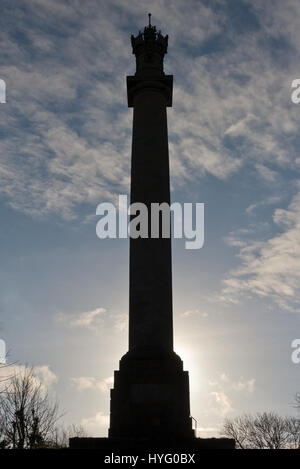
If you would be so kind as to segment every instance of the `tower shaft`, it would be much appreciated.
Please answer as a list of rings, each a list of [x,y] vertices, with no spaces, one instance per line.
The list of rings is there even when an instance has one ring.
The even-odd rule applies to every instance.
[[[148,210],[148,238],[130,239],[130,296],[129,319],[129,350],[138,353],[144,352],[157,355],[159,351],[173,351],[172,298],[171,257],[171,238],[163,238],[151,238],[151,203],[170,203],[169,164],[166,105],[166,96],[160,88],[151,87],[151,82],[144,81],[144,87],[139,89],[134,98],[131,181],[131,203],[143,202]]]

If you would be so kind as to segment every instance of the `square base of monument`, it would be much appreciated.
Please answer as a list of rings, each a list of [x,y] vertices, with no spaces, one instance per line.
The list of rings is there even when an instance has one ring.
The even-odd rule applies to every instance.
[[[131,451],[136,453],[139,452],[172,452],[176,453],[181,452],[189,453],[201,450],[208,449],[214,450],[217,449],[235,449],[235,440],[227,438],[200,438],[173,440],[151,440],[145,439],[113,438],[101,438],[93,437],[77,438],[78,437],[69,439],[69,449],[94,449],[106,452],[115,452],[127,454]]]

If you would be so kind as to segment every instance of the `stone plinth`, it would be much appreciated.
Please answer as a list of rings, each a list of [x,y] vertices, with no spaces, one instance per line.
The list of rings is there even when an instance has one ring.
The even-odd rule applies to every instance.
[[[122,359],[120,363],[120,371],[115,371],[114,382],[114,387],[111,391],[111,412],[109,437],[116,438],[138,438],[142,437],[150,439],[181,438],[194,438],[194,433],[190,416],[189,399],[189,385],[188,372],[183,370],[183,364],[180,358],[174,352],[154,356],[152,351],[148,356],[128,352]]]

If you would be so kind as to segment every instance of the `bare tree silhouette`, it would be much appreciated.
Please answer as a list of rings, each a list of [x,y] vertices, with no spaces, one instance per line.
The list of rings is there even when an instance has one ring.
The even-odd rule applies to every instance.
[[[34,376],[34,369],[26,367],[23,370],[15,372],[8,382],[0,396],[0,414],[2,447],[16,448],[20,449],[27,448],[35,448],[47,445],[47,441],[51,439],[55,431],[55,427],[57,422],[60,417],[58,413],[58,403],[52,403],[46,390],[42,383]]]
[[[84,428],[80,425],[70,424],[72,425],[70,425],[66,427],[62,426],[56,428],[51,443],[50,441],[50,445],[54,448],[68,448],[69,446],[69,439],[72,438],[77,437],[84,438],[82,437],[87,437],[88,435]]]
[[[245,414],[239,417],[232,419],[226,419],[223,428],[222,433],[226,436],[236,439],[236,447],[240,449],[281,449],[285,448],[296,449],[300,448],[300,420],[294,417],[282,417],[275,413],[271,412],[259,413],[253,416]]]

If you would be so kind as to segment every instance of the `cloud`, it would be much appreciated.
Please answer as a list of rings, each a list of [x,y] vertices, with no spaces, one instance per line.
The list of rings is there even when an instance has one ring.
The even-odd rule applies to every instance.
[[[199,311],[201,310],[196,309],[194,310],[188,310],[184,311],[181,315],[183,317],[188,317],[196,315],[201,317],[204,318],[208,317],[208,313],[204,312]]]
[[[90,311],[75,313],[66,313],[60,312],[55,315],[55,320],[59,323],[65,324],[71,327],[78,328],[84,328],[96,332],[100,330],[100,327],[112,326],[113,330],[117,333],[121,333],[125,331],[128,327],[128,314],[122,313],[116,313],[112,315],[108,315],[107,311],[104,307],[99,307],[95,309]]]
[[[265,181],[273,183],[274,182],[277,180],[278,174],[277,172],[272,170],[264,165],[260,164],[256,164],[255,167],[256,168],[258,173]]]
[[[107,311],[103,308],[97,308],[97,309],[90,311],[81,313],[75,318],[71,320],[71,325],[77,326],[80,327],[87,327],[92,326],[99,317],[100,316]]]
[[[223,382],[229,382],[229,379],[227,375],[225,374],[227,373],[222,373],[220,376],[220,380]]]
[[[71,381],[76,387],[79,391],[84,391],[89,389],[92,390],[99,390],[104,393],[113,386],[113,377],[110,377],[99,380],[93,377],[78,377],[76,378],[71,378]]]
[[[214,403],[212,406],[215,405],[215,411],[223,417],[230,413],[234,410],[232,406],[231,402],[228,396],[222,391],[214,391],[209,394],[213,397]]]
[[[223,418],[235,410],[233,406],[234,396],[233,391],[238,392],[245,392],[252,395],[255,390],[255,380],[254,378],[247,380],[241,377],[238,381],[233,381],[224,373],[222,373],[217,380],[211,381],[209,382],[210,386],[217,388],[208,394],[211,398],[208,407],[210,409],[210,413],[215,413],[222,416]]]
[[[42,365],[33,367],[33,382],[36,386],[40,386],[43,393],[45,393],[51,390],[58,381],[58,376],[51,370],[49,365]],[[9,378],[15,375],[23,376],[27,372],[28,368],[25,365],[11,364],[4,366],[0,366],[0,389],[6,387],[9,383]]]
[[[103,430],[108,428],[109,426],[109,415],[104,414],[101,412],[97,412],[95,416],[84,418],[81,420],[81,424],[87,432],[90,435],[94,436],[98,436],[100,434],[98,433],[103,434]]]
[[[242,391],[246,390],[250,394],[254,392],[255,388],[255,382],[256,380],[254,378],[249,380],[243,381],[243,379],[241,379],[237,382],[232,383],[233,388],[238,391]]]
[[[39,378],[39,379],[43,385],[47,388],[51,387],[58,382],[58,378],[56,374],[50,369],[49,365],[41,365],[43,366],[38,366],[34,367],[34,375]]]
[[[1,50],[6,53],[1,72],[7,84],[8,103],[4,105],[6,118],[1,141],[0,190],[7,203],[16,210],[38,217],[56,214],[67,220],[79,217],[89,217],[98,203],[105,200],[113,201],[117,193],[128,193],[132,114],[126,107],[125,75],[134,73],[134,61],[131,55],[129,35],[146,23],[147,1],[106,2],[90,0],[83,13],[77,0],[70,5],[66,2],[28,0],[26,16],[20,6],[5,12],[7,19],[0,35]],[[285,168],[294,169],[298,164],[298,108],[290,104],[290,83],[287,77],[294,78],[297,73],[299,33],[297,16],[298,8],[289,0],[284,5],[276,0],[276,10],[270,2],[244,2],[244,8],[257,22],[255,33],[247,23],[241,32],[234,29],[224,1],[216,11],[202,3],[191,1],[189,9],[178,0],[169,5],[160,0],[153,5],[153,21],[159,23],[163,17],[162,27],[170,36],[169,52],[166,58],[166,71],[175,74],[174,109],[169,112],[170,150],[173,188],[208,175],[223,180],[228,179],[246,165],[251,165],[257,173],[270,183],[275,181],[277,172]],[[23,38],[22,45],[11,32],[10,19],[19,21]],[[281,40],[277,55],[269,44],[272,39]],[[223,39],[221,48],[217,40],[220,34]],[[82,204],[87,204],[86,213],[82,214]]]
[[[282,193],[281,195],[271,196],[256,203],[252,204],[249,205],[246,209],[246,213],[251,214],[253,214],[254,211],[259,208],[263,208],[266,206],[273,205],[277,203],[282,201],[283,197]],[[230,239],[234,240],[234,236]]]
[[[114,329],[119,332],[123,332],[123,331],[127,330],[128,326],[128,314],[123,314],[123,313],[121,314],[116,314],[114,317]]]
[[[219,376],[218,378],[213,380],[209,380],[209,386],[214,387],[219,391],[225,391],[228,393],[233,390],[239,392],[246,392],[252,394],[255,390],[255,386],[256,382],[255,378],[245,379],[241,377],[236,381],[231,379],[227,374],[223,372]]]
[[[114,20],[105,10],[105,4],[98,15],[87,8],[85,15],[64,3],[60,5],[53,1],[50,7],[46,2],[29,1],[27,7],[31,14],[29,23],[19,8],[13,15],[22,15],[22,34],[28,39],[20,48],[18,43],[12,44],[12,52],[2,73],[8,83],[9,99],[5,109],[6,115],[7,138],[2,138],[0,144],[3,157],[0,168],[1,190],[12,207],[35,216],[44,216],[50,213],[56,213],[67,219],[77,217],[77,208],[81,203],[96,204],[103,200],[112,200],[117,186],[121,192],[128,190],[129,149],[129,111],[120,109],[116,120],[114,106],[121,103],[122,92],[121,77],[117,70],[124,61],[125,45],[117,32]],[[50,25],[59,22],[63,21],[63,30],[69,34],[67,38],[47,32]],[[93,79],[93,74],[109,73],[109,66],[116,74],[106,79]],[[3,44],[11,44],[9,29],[2,33]],[[67,108],[71,105],[75,108],[77,124],[71,123],[72,115]],[[44,22],[48,24],[43,33],[41,26]],[[101,38],[102,48],[95,47]],[[99,5],[95,5],[94,12],[99,12]],[[83,97],[79,99],[79,88]],[[32,59],[28,63],[28,53]]]
[[[197,427],[197,433],[201,435],[203,438],[203,433],[214,433],[214,434],[218,432],[218,427]]]
[[[59,322],[67,322],[70,326],[75,327],[81,327],[91,329],[95,329],[101,323],[104,313],[106,313],[106,308],[97,308],[93,310],[76,314],[70,314],[60,313],[56,315],[56,320]]]
[[[243,294],[250,294],[271,299],[284,309],[300,313],[300,295],[299,291],[300,273],[300,240],[299,236],[300,224],[300,191],[292,199],[287,209],[275,209],[273,216],[274,223],[277,228],[277,233],[265,240],[250,240],[241,244],[238,255],[242,265],[236,269],[232,270],[224,281],[225,286],[222,292],[223,298],[232,298],[236,300]]]
[[[256,382],[255,378],[233,377],[226,372],[221,372],[207,380],[208,387],[208,391],[204,397],[205,401],[200,414],[198,418],[200,423],[207,422],[209,427],[211,427],[211,433],[220,433],[223,423],[225,417],[241,412],[241,403],[245,402],[245,398],[248,401],[254,395]],[[209,428],[203,428],[198,430],[199,436],[206,437],[211,436]]]
[[[221,421],[219,425],[217,424],[214,426],[206,426],[208,427],[202,426],[197,426],[196,431],[196,436],[200,438],[213,438],[220,433],[221,425]]]

